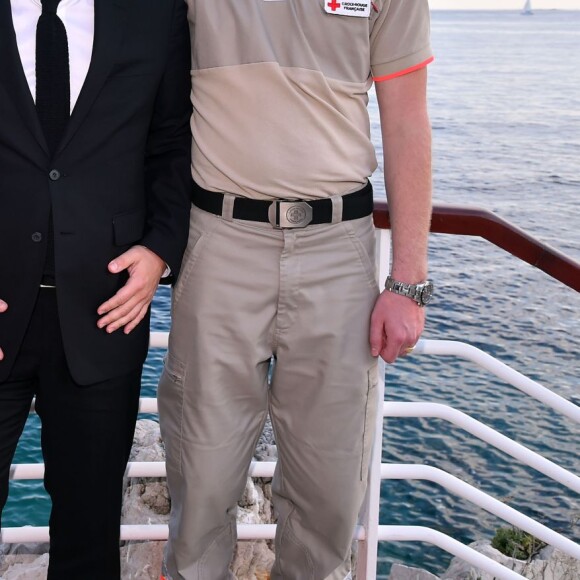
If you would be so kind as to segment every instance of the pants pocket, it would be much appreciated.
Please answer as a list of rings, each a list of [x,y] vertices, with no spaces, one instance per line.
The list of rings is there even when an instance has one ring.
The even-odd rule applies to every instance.
[[[219,225],[221,218],[203,212],[197,208],[193,207],[190,220],[190,228],[188,242],[183,258],[181,270],[179,276],[173,289],[172,297],[173,305],[177,305],[182,296],[187,285],[188,280],[191,275],[203,249],[206,245],[214,231]],[[205,215],[198,215],[200,211]]]
[[[365,277],[368,282],[373,289],[377,289],[377,275],[375,261],[375,234],[371,217],[358,220],[348,221],[342,222],[343,227],[353,248],[358,256],[358,261]]]

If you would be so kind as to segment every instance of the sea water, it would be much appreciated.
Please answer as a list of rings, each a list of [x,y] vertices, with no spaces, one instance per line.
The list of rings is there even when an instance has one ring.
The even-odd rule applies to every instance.
[[[429,68],[429,98],[434,140],[434,202],[478,206],[495,212],[538,238],[580,261],[580,69],[576,64],[580,48],[580,12],[536,11],[534,16],[522,16],[517,12],[440,12],[432,13],[432,37],[436,60]],[[429,310],[424,338],[464,340],[482,349],[579,405],[580,295],[481,239],[433,234],[430,247],[430,274],[436,285],[435,299]],[[387,419],[384,424],[383,461],[437,466],[580,542],[580,502],[577,495],[440,419]],[[394,401],[433,401],[455,407],[578,474],[580,427],[470,364],[453,358],[413,357],[388,369],[386,399]],[[465,542],[490,538],[502,521],[431,483],[387,481],[382,486],[381,523],[429,526]],[[13,482],[3,521],[4,526],[47,525],[49,504],[40,482]],[[388,543],[380,546],[379,577],[386,578],[392,563],[397,561],[439,573],[445,569],[451,557],[437,548],[417,543]],[[38,418],[31,417],[15,458],[16,463],[40,462]],[[155,299],[151,322],[155,330],[169,329],[169,289],[161,288]],[[143,396],[154,396],[163,354],[153,350],[145,364]],[[370,105],[372,134],[381,158],[378,110],[373,96]],[[378,200],[385,197],[381,167],[372,178]]]

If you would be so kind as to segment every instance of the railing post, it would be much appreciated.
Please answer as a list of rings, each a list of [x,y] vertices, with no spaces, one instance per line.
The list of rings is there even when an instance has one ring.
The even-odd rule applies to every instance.
[[[376,394],[377,398],[377,413],[367,492],[361,512],[361,523],[365,531],[365,538],[358,544],[357,573],[357,580],[375,580],[377,565],[379,517],[381,480],[382,442],[383,430],[383,408],[385,384],[385,363],[379,358],[379,377]],[[390,232],[383,230],[377,230],[376,243],[376,260],[377,278],[380,288],[384,288],[384,283],[389,272],[391,243],[390,238]]]

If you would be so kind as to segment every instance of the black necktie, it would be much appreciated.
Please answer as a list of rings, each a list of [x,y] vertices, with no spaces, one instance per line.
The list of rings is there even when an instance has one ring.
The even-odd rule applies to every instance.
[[[62,137],[70,115],[70,80],[68,42],[65,26],[56,13],[57,7],[60,0],[42,0],[42,12],[37,24],[36,39],[36,109],[51,155],[54,155]],[[42,284],[55,285],[55,277],[54,232],[52,210],[49,219],[49,226],[47,242],[47,252]]]
[[[36,43],[36,109],[51,153],[54,153],[61,139],[70,115],[70,81],[68,44],[65,26],[56,13],[57,7],[60,0],[42,0],[42,13],[37,24]]]

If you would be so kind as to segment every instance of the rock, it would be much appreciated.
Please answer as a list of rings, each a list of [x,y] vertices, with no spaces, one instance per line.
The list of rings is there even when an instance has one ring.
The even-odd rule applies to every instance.
[[[169,519],[170,503],[165,478],[134,478],[126,480],[121,520],[123,524],[167,524]],[[133,446],[130,456],[130,461],[165,461],[165,454],[163,444],[160,437],[159,426],[157,422],[144,419],[137,422]]]
[[[278,456],[277,453],[277,449],[276,445],[270,444],[264,444],[257,447],[256,451],[254,456],[257,461],[276,461]]]
[[[389,577],[389,580],[438,580],[440,578],[424,570],[406,566],[396,563],[392,565]]]
[[[135,478],[125,481],[124,498],[121,520],[123,524],[167,524],[169,519],[170,503],[165,478]],[[48,566],[48,544],[0,545],[0,579],[5,580],[45,580]],[[158,580],[160,573],[165,542],[139,542],[131,541],[124,544],[121,549],[122,580]],[[238,543],[234,559],[231,567],[238,580],[267,580],[274,561],[272,542],[262,541],[246,541]],[[273,523],[271,479],[248,479],[243,496],[239,503],[238,522],[248,524]],[[130,457],[130,461],[165,461],[165,454],[157,422],[150,420],[138,420],[136,428],[134,442]],[[256,449],[256,459],[271,461],[276,459],[277,454],[272,426],[268,421]]]
[[[231,568],[232,571],[238,580],[265,580],[269,579],[269,574],[274,562],[274,554],[266,541],[242,541],[237,544],[235,556]]]
[[[556,549],[548,547],[543,549],[536,557],[529,561],[520,560],[506,556],[494,548],[487,541],[479,541],[469,545],[479,552],[530,580],[576,580],[580,578],[580,561]],[[495,576],[454,557],[448,569],[442,576],[442,580],[494,580]]]
[[[122,524],[166,524],[169,518],[170,504],[167,488],[164,482],[151,480],[149,483],[142,480],[136,481],[128,486],[125,492],[122,513]]]
[[[273,541],[242,541],[238,542],[231,569],[238,580],[267,580],[274,562]],[[256,479],[248,478],[243,495],[239,503],[237,521],[244,524],[275,523],[272,505],[271,479]],[[273,428],[269,416],[254,452],[254,459],[258,461],[277,461],[277,449],[275,443]]]
[[[133,444],[130,455],[130,461],[163,461],[165,458],[164,446],[160,434],[159,426],[156,421],[148,419],[142,419],[137,421],[135,429]]]
[[[165,542],[155,542],[129,542],[121,548],[121,578],[124,580],[159,580]]]
[[[167,524],[169,519],[170,503],[165,478],[134,478],[126,482],[122,514],[122,524]],[[160,573],[165,542],[127,542],[122,549],[122,580],[139,580],[158,579]],[[274,560],[274,555],[269,542],[263,541],[249,542],[239,542],[231,568],[239,580],[259,580],[266,578]],[[238,522],[247,524],[272,523],[271,485],[269,479],[261,480],[248,478],[243,495],[239,503]],[[137,424],[130,461],[165,461],[165,455],[157,422],[149,420],[140,420]],[[256,455],[272,461],[276,456],[276,448],[273,444],[273,431],[268,423],[258,443]]]
[[[248,478],[246,483],[246,487],[243,495],[238,505],[238,514],[237,519],[239,523],[251,524],[268,523],[272,522],[271,485],[268,483],[264,483],[263,480]],[[266,493],[270,494],[269,498],[266,497]],[[264,487],[268,488],[265,491]]]
[[[28,578],[28,576],[21,576],[29,567],[35,571],[31,572],[36,576],[30,576],[30,580],[42,579],[46,578],[46,565],[42,569],[43,561],[38,557],[48,553],[49,547],[48,543],[27,543],[23,544],[4,544],[0,545],[0,578],[4,580],[9,569],[12,575],[19,573],[18,578]]]
[[[272,424],[270,418],[268,417],[261,435],[258,441],[254,455],[254,458],[258,461],[277,461],[277,448],[275,444],[275,438]]]
[[[49,543],[25,543],[23,544],[4,544],[0,545],[0,555],[25,555],[23,554],[41,555],[48,552],[49,548]]]
[[[535,580],[578,580],[580,577],[580,561],[556,549],[554,549],[548,561],[534,560],[529,570],[524,568],[524,574],[528,578]]]
[[[442,576],[442,580],[464,580],[471,579],[475,580],[479,576],[483,580],[493,580],[493,576],[483,571],[477,569],[472,565],[464,561],[459,558],[455,557],[451,562],[450,566]],[[512,558],[507,557],[493,547],[486,541],[478,541],[470,544],[470,547],[509,568]]]
[[[1,576],[3,580],[46,580],[48,567],[48,555],[47,553],[40,556],[33,554],[10,555],[5,557],[5,563],[9,565],[6,567]]]
[[[250,541],[238,542],[236,551],[231,568],[238,580],[258,580],[269,577],[269,572],[274,562],[274,553],[272,549],[272,542],[260,541]],[[259,479],[253,480],[248,477],[244,493],[239,503],[237,523],[249,524],[272,523],[271,488],[270,483]]]
[[[126,480],[121,520],[122,524],[167,524],[169,519],[170,501],[165,478],[133,478]],[[165,542],[150,542],[130,541],[121,546],[121,576],[123,580],[159,580],[161,569]],[[165,461],[165,453],[157,421],[143,419],[137,422],[132,450],[130,456],[130,461]]]
[[[552,556],[555,550],[554,546],[547,545],[541,549],[538,553],[536,557],[537,559],[542,560],[549,560]]]

